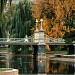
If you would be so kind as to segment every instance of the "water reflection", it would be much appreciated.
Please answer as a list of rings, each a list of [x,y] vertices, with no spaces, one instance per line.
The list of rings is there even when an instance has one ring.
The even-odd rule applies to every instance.
[[[43,61],[42,58],[39,62],[38,60],[38,73],[43,73],[41,74],[45,73],[45,68],[46,64],[45,66],[46,61]]]
[[[32,59],[32,57],[27,57],[29,56],[25,57],[27,56],[13,56],[13,57],[10,62],[11,63],[10,66],[11,67],[18,69],[19,69],[19,73],[22,74],[32,73],[33,64]]]
[[[24,56],[14,56],[11,60],[11,65],[10,66],[14,68],[18,68],[19,69],[19,73],[22,74],[38,74],[36,73],[43,74],[74,74],[75,70],[74,72],[75,68],[74,64],[66,64],[68,63],[65,64],[64,62],[50,61],[50,60],[46,58],[45,60],[42,59],[38,61],[37,58],[34,57],[34,58],[30,56],[31,57],[26,56],[28,57]]]
[[[55,61],[51,61],[49,60],[50,58],[43,59],[37,60],[37,59],[35,56],[33,59],[33,56],[25,56],[21,55],[23,56],[18,55],[20,56],[17,55],[15,56],[13,56],[11,60],[10,58],[10,68],[12,68],[19,69],[19,73],[22,74],[69,74],[74,75],[75,71],[75,63],[67,63]],[[2,65],[2,63],[0,60],[0,65]],[[4,61],[3,64],[4,66]]]
[[[33,74],[37,74],[38,72],[38,66],[37,57],[33,57],[33,67],[32,72]]]
[[[47,64],[46,64],[46,72],[47,74],[73,74],[74,75],[74,72],[75,72],[75,67],[74,67],[74,64],[71,64],[69,63],[69,64],[66,64],[64,62],[58,62],[58,61],[49,61],[49,62],[47,62]],[[48,61],[48,60],[47,60]],[[48,66],[47,66],[48,65]]]

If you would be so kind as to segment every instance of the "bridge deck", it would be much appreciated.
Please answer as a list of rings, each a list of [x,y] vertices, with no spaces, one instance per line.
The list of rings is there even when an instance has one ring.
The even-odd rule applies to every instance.
[[[33,42],[0,42],[1,45],[37,45],[39,43]]]
[[[60,42],[46,42],[46,44],[51,45],[72,45],[70,44]]]
[[[0,45],[38,45],[38,42],[0,42]],[[46,44],[48,44],[48,45],[72,45],[72,44],[67,44],[67,43],[61,43],[61,42],[59,42],[58,43],[56,42],[54,43],[54,42],[45,42]],[[74,44],[74,43],[73,44]]]

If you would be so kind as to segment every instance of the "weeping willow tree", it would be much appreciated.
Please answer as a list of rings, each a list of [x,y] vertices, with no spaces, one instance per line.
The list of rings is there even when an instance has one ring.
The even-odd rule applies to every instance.
[[[2,26],[3,20],[2,13],[7,1],[8,0],[0,0],[0,38],[4,37],[3,36],[3,24]]]
[[[12,24],[10,34],[11,36],[9,37],[16,38],[23,38],[27,35],[30,36],[31,34],[30,30],[31,28],[34,24],[34,22],[32,18],[32,14],[30,4],[31,6],[31,2],[28,2],[28,0],[24,0],[24,1],[19,3],[16,7],[12,20]],[[29,66],[27,66],[29,65],[23,62],[27,62],[25,61],[29,62],[29,58],[25,57],[20,57],[18,56],[13,58],[12,57],[11,61],[18,61],[16,62],[11,62],[12,66],[11,64],[11,67],[16,68],[20,69],[19,70],[19,73],[22,73],[25,74],[29,72],[27,71]],[[25,54],[29,53],[29,46],[25,45],[24,46],[20,45],[19,46],[15,45],[13,46],[11,46],[12,51],[15,55],[16,54],[22,53],[20,54],[27,53]]]
[[[16,7],[14,15],[12,20],[11,33],[10,33],[12,38],[24,38],[26,35],[26,33],[29,37],[31,34],[30,30],[31,28],[34,24],[34,22],[32,18],[31,6],[31,2],[27,0],[22,1],[24,2],[19,2],[19,3]],[[28,46],[12,46],[13,51],[16,53],[28,53]]]
[[[5,29],[7,28],[4,28],[6,24],[6,22],[4,14],[4,10],[6,6],[7,2],[8,1],[9,1],[10,5],[11,5],[12,0],[5,0],[0,0],[0,38],[6,37],[5,36]]]

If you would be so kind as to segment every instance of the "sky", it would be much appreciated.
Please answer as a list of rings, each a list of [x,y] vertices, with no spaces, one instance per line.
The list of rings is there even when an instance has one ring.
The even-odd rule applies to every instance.
[[[12,0],[12,3],[17,3],[15,4],[19,3],[19,0]]]
[[[12,2],[18,4],[16,3],[20,3],[18,2],[23,0],[12,0]],[[36,1],[34,0],[29,0],[32,1]]]

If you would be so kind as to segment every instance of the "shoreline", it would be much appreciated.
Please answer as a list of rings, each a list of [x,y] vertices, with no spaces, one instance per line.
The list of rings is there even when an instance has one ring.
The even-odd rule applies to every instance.
[[[49,58],[49,60],[54,61],[65,62],[71,63],[75,63],[75,59],[73,58],[69,58],[57,57],[51,57],[53,58]]]

